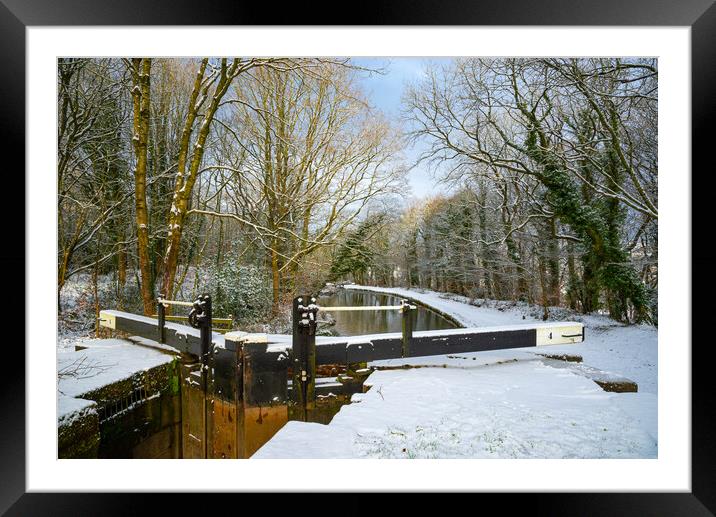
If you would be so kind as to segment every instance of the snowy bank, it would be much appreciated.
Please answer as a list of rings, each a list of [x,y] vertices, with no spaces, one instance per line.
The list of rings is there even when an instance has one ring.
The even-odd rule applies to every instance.
[[[127,379],[136,374],[171,362],[175,356],[146,347],[139,346],[122,339],[98,339],[82,341],[76,344],[88,346],[89,348],[73,352],[66,352],[58,353],[58,393],[67,397],[77,397],[96,390],[101,387]]]
[[[257,459],[266,458],[653,458],[657,455],[656,398],[653,394],[619,394],[605,392],[590,380],[566,370],[548,367],[538,360],[516,360],[509,354],[485,352],[475,354],[483,365],[471,368],[439,367],[374,372],[367,381],[373,386],[367,393],[353,395],[353,404],[342,407],[329,425],[291,421],[252,457]]]
[[[124,339],[88,339],[75,342],[74,345],[87,348],[75,351],[67,347],[58,349],[57,366],[58,377],[57,384],[58,405],[57,409],[58,427],[69,426],[75,419],[80,419],[96,409],[95,394],[104,388],[120,382],[135,379],[140,375],[163,365],[167,365],[173,361],[175,356],[144,346],[135,345]]]
[[[365,383],[373,386],[367,393],[353,395],[354,403],[343,407],[329,425],[291,421],[255,454],[253,458],[655,458],[658,450],[657,410],[657,328],[648,325],[626,326],[599,315],[578,315],[560,309],[551,311],[555,318],[581,321],[587,329],[584,343],[543,347],[540,353],[580,355],[586,365],[635,380],[639,387],[638,393],[609,393],[575,369],[554,367],[536,357],[535,350],[522,349],[372,362],[371,366],[385,368],[408,364],[417,368],[374,371]],[[479,306],[469,303],[467,298],[428,291],[349,285],[345,288],[379,292],[410,299],[449,315],[467,327],[506,326],[528,323],[538,311],[526,304],[482,301]]]
[[[67,347],[58,348],[57,379],[58,405],[57,420],[58,458],[98,458],[111,457],[165,458],[181,457],[181,405],[179,393],[179,373],[175,354],[156,348],[151,340],[141,340],[143,344],[134,344],[127,339],[89,339],[74,343],[79,349],[73,352]]]

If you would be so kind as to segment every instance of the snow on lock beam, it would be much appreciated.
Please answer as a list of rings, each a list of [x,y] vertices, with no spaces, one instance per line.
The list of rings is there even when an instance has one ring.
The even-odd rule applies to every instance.
[[[100,326],[149,339],[159,339],[158,319],[154,318],[116,310],[101,310],[99,317]],[[179,323],[165,322],[165,344],[177,350],[200,356],[202,349],[200,335],[200,330]],[[219,348],[225,348],[225,337],[218,333],[212,333],[212,343]]]
[[[550,322],[535,324],[525,324],[476,328],[450,329],[414,332],[410,340],[409,357],[441,355],[460,353],[581,343],[584,339],[585,333],[583,324],[578,322]],[[402,334],[398,333],[381,334],[346,337],[316,338],[316,364],[322,364],[368,362],[378,360],[399,358],[403,356]],[[290,343],[276,339],[279,336],[269,336],[269,342],[279,341],[270,346],[288,348]]]
[[[409,357],[440,355],[458,353],[579,343],[584,340],[585,331],[583,323],[566,321],[471,328],[461,328],[414,332],[410,340]],[[316,337],[316,364],[354,363],[403,357],[402,334],[398,333],[379,334],[345,337]],[[100,323],[104,327],[144,337],[158,335],[158,321],[154,318],[118,311],[106,310],[100,312]],[[198,355],[202,350],[199,330],[177,323],[165,323],[166,344],[176,349]],[[267,351],[274,352],[291,350],[292,336],[267,334],[265,338],[267,343]],[[218,348],[234,348],[236,341],[232,332],[227,338],[215,332],[211,339]]]

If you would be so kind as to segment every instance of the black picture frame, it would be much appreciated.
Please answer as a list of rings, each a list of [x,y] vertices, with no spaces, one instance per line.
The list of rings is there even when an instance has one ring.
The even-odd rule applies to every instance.
[[[0,51],[2,58],[0,89],[0,156],[18,156],[17,171],[24,170],[25,102],[25,27],[39,25],[259,25],[268,24],[317,25],[522,25],[691,26],[692,115],[692,172],[692,222],[692,275],[706,275],[716,256],[703,241],[710,242],[709,207],[713,190],[711,126],[716,110],[716,41],[716,7],[713,0],[674,0],[655,3],[648,0],[510,0],[501,2],[404,0],[350,5],[350,17],[321,20],[319,13],[337,13],[336,3],[297,3],[276,8],[271,2],[239,3],[235,2],[172,0],[137,1],[75,0],[0,0]],[[712,515],[716,510],[716,437],[711,421],[711,367],[706,354],[713,344],[704,338],[700,343],[695,332],[692,338],[692,489],[690,493],[591,494],[550,494],[510,495],[510,505],[524,503],[533,514],[626,515]],[[0,440],[0,512],[9,515],[128,515],[140,512],[143,502],[117,494],[30,494],[25,491],[25,353],[21,346],[5,343],[3,359],[15,366],[3,375],[0,402],[1,427]],[[0,265],[30,274],[25,267],[25,228],[18,224],[6,230],[14,245],[0,247]],[[698,291],[692,290],[692,322],[709,321],[709,304],[697,300]],[[209,509],[208,498],[173,498],[187,512],[192,502],[200,504],[205,514]],[[25,192],[23,175],[14,174],[16,192]],[[344,497],[343,504],[349,508],[358,502],[358,496]],[[701,330],[693,324],[683,343],[667,344],[686,347],[691,332]],[[169,513],[170,506],[163,506],[162,513]],[[222,497],[210,503],[222,505]],[[13,342],[20,343],[20,335]]]

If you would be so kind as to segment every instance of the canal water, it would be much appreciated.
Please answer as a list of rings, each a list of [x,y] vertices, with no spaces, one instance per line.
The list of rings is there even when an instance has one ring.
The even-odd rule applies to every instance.
[[[332,312],[325,310],[337,323],[331,328],[337,334],[343,336],[396,332],[402,332],[402,314],[397,310],[386,311],[382,310],[370,311]],[[319,297],[317,301],[320,307],[339,306],[365,306],[400,305],[400,298],[392,295],[362,291],[339,289],[336,294]],[[413,326],[414,331],[447,329],[458,327],[455,323],[435,312],[422,306],[415,304],[418,308],[412,312]]]

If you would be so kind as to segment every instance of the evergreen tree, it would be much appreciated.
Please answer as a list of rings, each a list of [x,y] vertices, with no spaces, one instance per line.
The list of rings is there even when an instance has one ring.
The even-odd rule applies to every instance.
[[[352,275],[354,280],[360,284],[365,283],[365,275],[374,264],[375,252],[370,245],[369,240],[381,226],[385,218],[384,214],[377,215],[368,217],[360,223],[355,231],[349,234],[344,243],[340,245],[332,262],[329,275],[332,280],[337,280]]]

